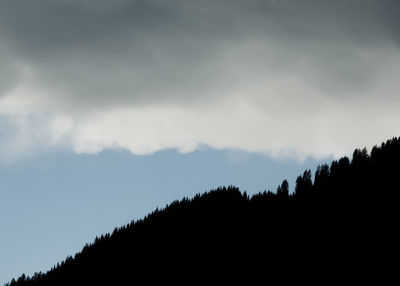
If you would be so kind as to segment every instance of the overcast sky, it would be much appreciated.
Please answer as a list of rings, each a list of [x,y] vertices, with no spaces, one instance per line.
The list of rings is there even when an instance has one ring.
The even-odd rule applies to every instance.
[[[64,148],[79,153],[94,153],[107,149],[125,149],[135,154],[150,154],[170,147],[187,153],[205,145],[218,149],[232,148],[274,156],[303,159],[309,155],[318,158],[342,155],[360,146],[370,146],[400,133],[400,99],[399,94],[400,48],[400,1],[391,0],[360,0],[348,1],[306,0],[302,1],[278,0],[205,0],[201,1],[179,0],[113,0],[46,0],[38,1],[2,0],[0,6],[0,121],[1,144],[0,156],[4,160],[53,148]]]

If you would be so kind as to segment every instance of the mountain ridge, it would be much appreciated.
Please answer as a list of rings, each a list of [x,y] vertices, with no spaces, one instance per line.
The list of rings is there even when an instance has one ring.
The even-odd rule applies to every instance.
[[[400,139],[395,137],[373,148],[369,154],[366,149],[356,149],[351,159],[344,157],[331,163],[318,166],[312,181],[311,169],[297,177],[295,191],[290,195],[288,183],[285,179],[275,193],[269,191],[249,196],[234,186],[224,187],[174,202],[161,209],[157,209],[142,219],[127,224],[95,239],[93,243],[87,245],[73,257],[69,256],[46,273],[36,273],[32,277],[22,276],[6,284],[6,286],[35,285],[111,285],[117,283],[135,283],[146,277],[149,281],[166,281],[168,275],[180,273],[179,277],[195,277],[200,270],[203,278],[211,275],[233,279],[245,270],[252,271],[259,268],[262,273],[273,275],[282,270],[279,266],[289,262],[295,265],[300,273],[309,268],[323,270],[323,265],[331,268],[337,259],[346,270],[350,271],[355,263],[368,269],[384,265],[394,254],[394,248],[397,240],[396,229],[399,225],[399,191],[398,179],[400,175]]]

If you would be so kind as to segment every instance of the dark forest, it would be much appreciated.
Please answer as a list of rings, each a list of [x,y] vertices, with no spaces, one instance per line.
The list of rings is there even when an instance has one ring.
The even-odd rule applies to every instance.
[[[219,188],[203,194],[173,202],[162,209],[157,209],[143,218],[116,229],[111,233],[102,235],[83,248],[81,252],[67,258],[45,273],[36,273],[31,277],[23,275],[9,282],[5,286],[64,285],[126,285],[137,284],[144,279],[148,282],[186,282],[192,285],[196,281],[213,277],[230,281],[247,276],[267,279],[273,276],[318,273],[334,276],[361,271],[364,276],[380,269],[390,272],[397,255],[395,250],[398,245],[400,173],[400,138],[393,138],[368,152],[365,148],[355,150],[351,159],[346,157],[318,167],[313,175],[310,169],[298,176],[293,192],[289,192],[289,184],[285,179],[275,192],[267,191],[250,196],[233,186]]]

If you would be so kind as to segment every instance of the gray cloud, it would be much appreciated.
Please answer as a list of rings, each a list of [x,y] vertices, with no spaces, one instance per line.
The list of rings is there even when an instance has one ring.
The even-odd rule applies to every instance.
[[[86,117],[92,114],[108,114],[119,108],[160,107],[190,110],[195,106],[205,112],[222,101],[243,102],[262,113],[274,113],[270,107],[282,102],[288,105],[296,104],[292,111],[294,118],[307,105],[313,105],[312,110],[324,110],[320,105],[332,101],[339,101],[344,105],[360,100],[383,102],[391,106],[399,104],[394,95],[398,84],[390,77],[399,67],[400,21],[395,12],[400,10],[399,0],[355,0],[351,1],[305,0],[301,1],[281,0],[206,0],[202,1],[122,0],[110,1],[80,0],[45,0],[41,1],[5,0],[0,3],[0,94],[4,99],[0,106],[6,114],[44,112],[56,117],[65,116],[75,127],[93,119]],[[210,143],[206,137],[190,139],[198,143]],[[386,92],[377,93],[376,88],[386,86]],[[114,141],[106,146],[127,146]],[[281,117],[277,116],[270,120],[279,122]],[[171,143],[166,147],[181,147]]]

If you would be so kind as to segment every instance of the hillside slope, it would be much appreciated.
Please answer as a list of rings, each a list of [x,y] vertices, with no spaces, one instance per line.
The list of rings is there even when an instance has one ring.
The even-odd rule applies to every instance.
[[[326,165],[318,166],[313,179],[309,170],[297,178],[294,194],[289,194],[286,180],[278,189],[276,193],[264,192],[251,197],[234,187],[221,188],[192,198],[174,202],[160,210],[156,210],[143,219],[114,230],[112,234],[103,235],[74,256],[70,257],[46,273],[38,273],[31,277],[22,276],[8,284],[12,286],[30,285],[129,285],[144,279],[148,282],[173,281],[197,277],[205,278],[217,276],[230,280],[254,273],[261,275],[275,275],[282,271],[287,273],[325,271],[331,275],[354,271],[354,264],[365,270],[390,267],[390,260],[396,258],[395,251],[398,240],[396,231],[399,226],[400,139],[395,138],[373,148],[370,154],[365,150],[355,150],[352,161],[345,157]]]

